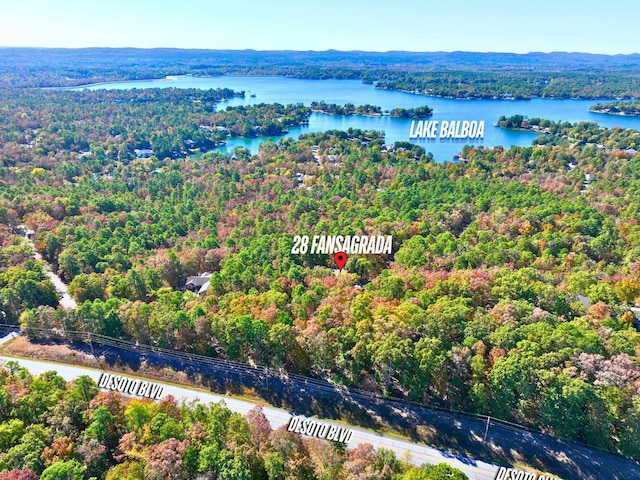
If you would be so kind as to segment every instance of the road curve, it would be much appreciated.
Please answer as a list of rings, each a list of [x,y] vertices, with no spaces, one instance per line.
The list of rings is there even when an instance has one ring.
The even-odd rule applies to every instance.
[[[59,305],[65,309],[77,309],[77,302],[71,296],[68,292],[67,286],[57,274],[53,272],[52,265],[45,261],[40,253],[36,250],[34,242],[30,238],[23,237],[27,244],[33,249],[34,257],[37,261],[41,261],[46,264],[45,269],[46,274],[54,285],[60,297]],[[19,227],[26,231],[26,226],[22,225]]]
[[[375,449],[383,447],[394,451],[397,457],[402,457],[408,451],[412,461],[416,466],[425,463],[439,463],[444,462],[463,471],[471,480],[493,480],[499,467],[493,464],[440,450],[425,445],[402,440],[355,427],[350,427],[354,433],[348,448],[352,448],[362,443],[371,443]],[[205,403],[223,401],[230,410],[243,414],[247,413],[256,403],[192,389],[168,384],[152,379],[146,379],[164,386],[164,395],[171,395],[180,400],[190,401],[197,400]],[[32,373],[38,375],[47,371],[55,370],[65,381],[70,381],[82,375],[87,375],[97,382],[102,371],[84,367],[33,360],[0,356],[0,362],[15,361],[26,368]],[[293,415],[285,410],[264,405],[263,410],[273,429],[288,424]],[[14,333],[0,339],[0,345],[14,338]],[[335,422],[322,420],[325,423],[341,426],[345,426]],[[118,375],[123,375],[117,372],[112,372]]]
[[[67,286],[57,274],[52,271],[51,266],[47,262],[47,267],[45,267],[45,273],[49,278],[56,288],[56,290],[61,296],[59,303],[60,306],[65,309],[74,309],[78,307],[74,299],[70,295],[67,290]],[[34,256],[36,260],[44,261],[40,253],[36,252]]]

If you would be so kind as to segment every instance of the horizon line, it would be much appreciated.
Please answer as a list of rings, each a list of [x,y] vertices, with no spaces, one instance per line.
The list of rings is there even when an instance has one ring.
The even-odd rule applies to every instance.
[[[412,54],[489,54],[530,55],[538,54],[545,55],[561,54],[576,55],[592,55],[612,57],[640,55],[640,52],[624,53],[601,53],[581,51],[568,51],[564,50],[542,51],[515,52],[509,51],[489,51],[455,50],[450,51],[440,50],[427,51],[407,50],[364,50],[360,49],[342,50],[331,48],[321,50],[309,49],[305,50],[285,49],[271,49],[267,50],[248,48],[212,48],[192,47],[188,48],[182,47],[140,47],[132,46],[122,47],[100,46],[67,47],[57,46],[8,46],[0,45],[0,49],[22,49],[45,50],[95,50],[99,49],[118,50],[142,50],[146,51],[161,50],[195,51],[212,52],[245,52],[268,53],[276,52],[281,53],[291,52],[300,53],[327,53],[331,52],[346,53],[395,54],[405,53]]]

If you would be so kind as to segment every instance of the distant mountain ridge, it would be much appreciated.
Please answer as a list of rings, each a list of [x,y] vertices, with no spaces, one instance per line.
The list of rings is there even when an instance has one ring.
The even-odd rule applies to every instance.
[[[512,88],[483,91],[482,96],[499,96],[513,91],[516,98],[527,98],[544,94],[540,88],[532,90],[529,86],[572,81],[581,75],[583,88],[551,93],[551,97],[636,98],[640,89],[640,54],[613,55],[560,52],[545,53],[535,52],[525,54],[486,52],[413,52],[401,51],[379,52],[357,51],[304,51],[210,50],[114,48],[87,48],[81,49],[0,47],[0,87],[53,87],[85,85],[89,83],[156,78],[172,75],[279,75],[298,78],[323,79],[359,79],[366,83],[381,81],[385,88],[424,92],[432,90],[437,94],[462,98],[475,96],[478,85],[495,81],[497,77],[523,88],[519,94]],[[439,75],[439,82],[446,84],[465,84],[469,86],[447,94],[448,87],[434,86],[429,78],[410,78],[414,74],[428,76],[432,74]],[[591,86],[619,83],[613,89],[591,88]]]
[[[105,60],[120,61],[134,60],[150,66],[160,66],[157,62],[164,63],[191,63],[197,60],[213,64],[231,59],[238,65],[273,64],[282,66],[293,65],[305,65],[321,63],[330,66],[350,64],[361,66],[387,66],[391,65],[424,66],[529,66],[536,65],[540,66],[611,67],[640,66],[640,53],[612,55],[568,52],[534,52],[523,54],[503,52],[468,52],[464,51],[444,52],[423,52],[393,51],[385,52],[328,50],[324,51],[308,51],[286,50],[279,51],[235,50],[174,49],[168,48],[147,49],[129,48],[85,48],[81,49],[0,47],[0,64],[10,61],[20,64],[31,64],[35,61],[49,63],[55,60],[71,61],[75,64],[82,63],[100,63]]]

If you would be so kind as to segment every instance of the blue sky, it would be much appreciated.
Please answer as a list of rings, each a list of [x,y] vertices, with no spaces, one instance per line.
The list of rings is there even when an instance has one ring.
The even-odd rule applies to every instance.
[[[557,0],[507,1],[457,0],[388,1],[368,0],[286,0],[275,2],[252,0],[231,1],[205,0],[168,1],[164,0],[0,0],[0,46],[85,47],[156,47],[277,50],[324,50],[328,49],[381,51],[398,50],[421,51],[494,51],[523,53],[533,51],[574,51],[594,53],[640,53],[640,36],[634,22],[640,12],[639,0]]]

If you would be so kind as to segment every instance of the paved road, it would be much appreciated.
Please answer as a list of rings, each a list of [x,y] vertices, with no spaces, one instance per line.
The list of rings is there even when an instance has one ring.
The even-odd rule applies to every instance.
[[[53,272],[51,265],[47,262],[46,262],[45,272],[56,288],[61,297],[59,304],[62,308],[69,309],[74,309],[78,307],[74,299],[67,293],[67,286],[58,275]],[[23,237],[27,243],[31,246],[34,251],[34,258],[39,261],[44,261],[41,254],[36,251],[33,241],[25,237]],[[26,227],[21,224],[21,228],[26,231]]]
[[[416,466],[425,463],[439,463],[444,462],[465,472],[471,480],[493,480],[498,470],[498,466],[459,455],[455,455],[424,445],[396,439],[391,437],[357,428],[351,427],[355,432],[348,447],[353,448],[361,443],[370,443],[376,448],[384,447],[393,450],[399,458],[409,451],[412,461]],[[187,388],[170,385],[154,380],[149,380],[164,385],[164,395],[171,395],[180,400],[199,400],[203,402],[218,402],[223,400],[228,408],[244,415],[257,404],[248,401],[240,400]],[[18,359],[0,356],[0,361],[14,360],[35,374],[40,374],[47,371],[56,370],[58,374],[69,382],[80,375],[88,375],[97,382],[102,371],[89,368],[34,360]],[[287,424],[292,416],[287,410],[264,406],[264,412],[274,429]],[[0,339],[0,345],[12,339],[14,334],[10,334]],[[344,426],[327,420],[326,423]]]
[[[74,309],[78,307],[74,299],[68,294],[67,289],[67,285],[63,282],[61,278],[51,270],[51,266],[47,262],[47,267],[45,268],[45,272],[52,282],[56,288],[61,297],[59,304],[62,308],[69,309]],[[35,260],[43,260],[41,254],[35,251]],[[31,242],[29,243],[33,246]]]

